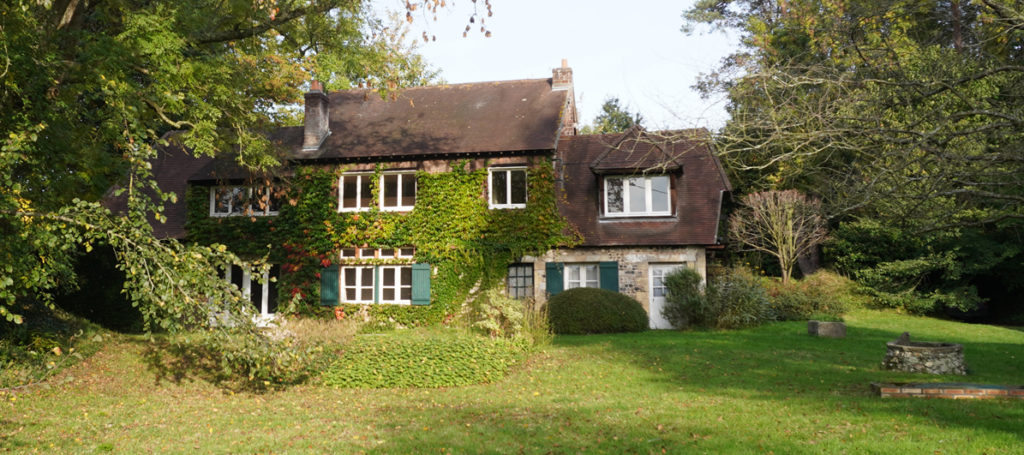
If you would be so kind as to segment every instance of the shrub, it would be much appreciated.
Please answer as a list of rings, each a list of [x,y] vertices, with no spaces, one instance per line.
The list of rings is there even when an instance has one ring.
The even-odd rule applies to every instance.
[[[708,303],[701,285],[703,279],[699,273],[694,270],[684,267],[667,274],[664,278],[664,282],[667,289],[666,302],[662,310],[662,314],[674,327],[682,329],[695,324],[703,324],[708,318]]]
[[[862,306],[867,297],[858,294],[855,283],[841,276],[827,271],[820,271],[799,281],[784,284],[776,281],[766,281],[772,310],[778,320],[837,319],[850,308]]]
[[[340,356],[323,373],[324,384],[340,387],[355,388],[438,387],[458,386],[490,382],[501,378],[523,357],[523,351],[514,343],[504,339],[485,338],[466,332],[455,330],[413,331],[398,331],[386,334],[362,335],[344,349]]]
[[[548,305],[548,315],[552,331],[557,334],[573,334],[636,332],[648,329],[648,316],[641,304],[634,299],[616,292],[593,288],[575,288],[560,293],[550,298]]]
[[[706,292],[709,317],[705,324],[710,327],[728,329],[754,326],[774,319],[769,303],[768,295],[758,278],[745,268],[735,267],[723,276],[713,279]]]
[[[536,347],[546,345],[550,343],[552,336],[546,313],[544,307],[535,304],[535,300],[529,299],[518,300],[507,296],[501,289],[492,289],[485,292],[476,299],[472,301],[464,315],[464,325],[473,330],[478,331],[493,338],[503,338],[515,341],[529,347]]]
[[[773,319],[766,290],[760,284],[758,279],[747,270],[742,268],[733,268],[712,279],[703,294],[700,289],[701,278],[697,272],[686,269],[677,270],[666,276],[667,297],[663,315],[677,328],[696,326],[727,329],[753,326]]]

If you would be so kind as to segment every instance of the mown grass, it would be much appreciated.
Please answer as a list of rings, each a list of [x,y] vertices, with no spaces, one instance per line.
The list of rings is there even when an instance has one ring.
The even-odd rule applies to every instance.
[[[16,452],[79,453],[603,453],[897,453],[988,454],[1024,452],[1024,403],[1017,401],[966,401],[878,398],[870,393],[871,381],[960,381],[1008,384],[1024,384],[1024,332],[999,327],[972,325],[872,311],[856,311],[846,316],[849,337],[839,340],[807,337],[804,323],[790,322],[737,331],[652,332],[616,335],[557,337],[553,345],[496,383],[445,389],[342,390],[313,384],[265,394],[230,394],[186,375],[175,382],[158,379],[141,358],[142,342],[125,338],[65,373],[75,380],[4,397],[0,406],[0,448]],[[927,377],[879,370],[885,342],[908,330],[914,339],[963,342],[971,377]]]

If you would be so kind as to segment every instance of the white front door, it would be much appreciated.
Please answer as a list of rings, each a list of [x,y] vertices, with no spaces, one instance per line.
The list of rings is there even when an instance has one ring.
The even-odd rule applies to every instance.
[[[664,276],[677,269],[685,266],[685,264],[677,263],[675,264],[651,264],[649,267],[649,323],[651,329],[670,329],[675,328],[662,315],[662,309],[665,305],[667,290],[664,283]]]

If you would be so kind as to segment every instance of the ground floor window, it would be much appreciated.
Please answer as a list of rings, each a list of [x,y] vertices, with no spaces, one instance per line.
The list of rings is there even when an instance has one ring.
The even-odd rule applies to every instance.
[[[583,287],[600,288],[599,269],[598,264],[567,264],[564,266],[565,282],[565,290]]]
[[[235,285],[252,304],[255,310],[261,315],[275,314],[278,306],[277,297],[277,280],[280,269],[278,265],[272,265],[269,269],[254,277],[251,272],[239,266],[234,265],[224,271],[224,279]]]
[[[508,295],[513,298],[518,299],[529,298],[533,297],[533,288],[534,284],[533,279],[534,273],[532,264],[518,263],[509,266],[506,287]]]
[[[382,265],[378,266],[341,266],[340,286],[342,290],[341,301],[348,303],[373,303],[410,304],[412,300],[412,265]]]

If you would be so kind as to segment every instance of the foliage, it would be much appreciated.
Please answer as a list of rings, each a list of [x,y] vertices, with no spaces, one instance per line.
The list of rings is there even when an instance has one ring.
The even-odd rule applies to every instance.
[[[506,295],[502,289],[495,288],[484,292],[476,299],[472,303],[469,307],[467,317],[471,320],[470,326],[493,338],[515,338],[521,336],[524,327],[526,306],[526,302],[514,299]]]
[[[550,297],[547,304],[548,315],[552,331],[556,334],[583,334],[606,333],[635,332],[647,330],[649,325],[648,315],[639,302],[632,298],[617,292],[595,288],[573,288]]]
[[[740,206],[729,218],[729,231],[732,237],[746,247],[773,255],[778,259],[782,273],[783,284],[788,282],[798,258],[812,252],[826,237],[825,221],[821,215],[820,203],[795,190],[768,191],[749,194],[741,198]]]
[[[538,255],[555,246],[572,244],[576,239],[566,234],[568,224],[556,209],[553,167],[549,160],[539,159],[529,170],[527,208],[514,210],[489,210],[485,196],[487,173],[486,165],[471,171],[467,162],[450,162],[451,171],[437,173],[417,172],[416,209],[406,213],[387,211],[337,212],[337,182],[347,166],[298,168],[286,186],[283,199],[288,201],[275,217],[208,217],[208,188],[196,186],[189,190],[188,228],[191,240],[199,244],[225,243],[230,250],[246,257],[268,256],[269,261],[282,264],[281,300],[297,299],[299,303],[293,310],[313,315],[319,312],[319,273],[322,267],[346,263],[337,256],[340,249],[353,247],[382,248],[416,246],[415,262],[430,263],[436,270],[431,281],[432,304],[424,306],[342,304],[345,315],[353,315],[366,308],[372,320],[364,330],[384,330],[399,326],[436,325],[459,313],[463,302],[471,299],[470,290],[481,292],[501,286],[509,264],[526,255]],[[388,168],[383,164],[376,167],[372,187],[374,198],[379,190],[377,176]],[[401,262],[396,260],[379,260],[380,264]]]
[[[672,326],[680,329],[689,327],[693,321],[705,320],[703,315],[707,313],[707,299],[704,294],[703,283],[703,277],[695,270],[684,267],[671,272],[664,277],[664,283],[667,291],[665,304],[662,309],[662,315]]]
[[[639,113],[632,113],[625,107],[620,105],[619,99],[615,97],[608,97],[601,106],[601,112],[596,116],[592,125],[585,125],[581,130],[581,134],[594,134],[621,133],[626,131],[635,126],[642,127],[643,121],[643,116]]]
[[[101,347],[109,335],[104,334],[101,328],[83,319],[70,315],[59,309],[50,309],[38,303],[17,308],[18,313],[26,317],[25,323],[18,324],[12,321],[0,320],[0,391],[9,390],[40,384],[66,368],[91,355]]]
[[[521,348],[507,340],[499,338],[486,338],[456,330],[443,329],[439,330],[400,331],[377,335],[363,335],[344,350],[334,363],[323,374],[324,383],[332,386],[352,388],[451,387],[490,382],[500,379],[524,356]]]
[[[664,314],[669,321],[677,328],[699,327],[732,329],[755,326],[774,319],[767,292],[760,282],[749,270],[741,267],[734,267],[723,274],[713,277],[704,290],[700,289],[700,275],[693,271],[686,269],[674,271],[665,277],[668,290]]]
[[[684,14],[690,26],[705,24],[738,32],[744,47],[700,83],[703,90],[728,94],[731,119],[715,141],[724,161],[738,176],[738,186],[752,192],[764,188],[797,188],[820,196],[832,222],[872,220],[935,245],[930,252],[913,251],[910,256],[888,255],[886,261],[923,260],[939,267],[925,272],[930,278],[913,289],[904,286],[895,293],[963,295],[963,309],[992,297],[997,305],[1018,306],[1019,300],[1002,290],[1019,282],[1019,241],[1024,219],[1022,105],[1014,100],[1022,96],[1024,69],[1018,64],[1024,38],[1021,4],[999,0],[923,2],[898,0],[882,2],[856,0],[776,2],[702,0]],[[982,246],[987,261],[971,263],[968,249]],[[945,260],[958,261],[949,275]],[[1013,254],[988,255],[1005,250]]]
[[[772,313],[776,319],[785,321],[794,320],[839,320],[843,314],[852,309],[866,306],[868,298],[859,291],[857,285],[848,279],[829,271],[821,270],[802,279],[783,283],[773,280],[763,280],[768,293]]]

